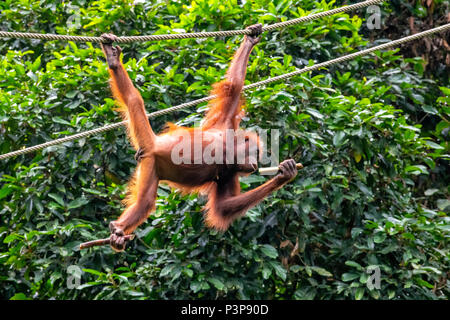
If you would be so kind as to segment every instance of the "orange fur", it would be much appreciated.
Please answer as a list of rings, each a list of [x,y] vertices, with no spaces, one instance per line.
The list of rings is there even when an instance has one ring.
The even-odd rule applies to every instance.
[[[209,191],[209,197],[204,209],[205,214],[204,217],[204,221],[206,226],[223,232],[227,230],[233,221],[243,215],[246,211],[230,215],[224,215],[218,207],[219,200],[218,197],[218,184],[214,183]],[[233,194],[238,194],[240,191],[240,185],[238,179],[234,179],[232,183]]]
[[[206,130],[211,128],[215,126],[219,121],[223,120],[227,112],[228,104],[228,99],[236,94],[240,94],[240,91],[236,92],[237,88],[228,80],[224,80],[217,83],[213,84],[213,88],[210,95],[216,95],[217,97],[209,102],[209,108],[205,116],[204,121],[202,125],[202,129]],[[239,127],[240,121],[244,115],[243,107],[245,101],[242,95],[240,97],[239,104],[233,117],[233,128],[236,129]]]
[[[205,225],[224,232],[235,219],[245,214],[248,208],[257,204],[272,191],[280,187],[279,180],[272,179],[256,189],[240,194],[239,176],[249,174],[252,168],[248,162],[243,166],[236,164],[229,166],[206,164],[200,167],[201,172],[193,171],[191,167],[188,173],[182,165],[177,165],[168,158],[173,144],[164,145],[164,141],[174,141],[170,138],[157,140],[147,117],[142,97],[134,86],[120,60],[120,48],[114,47],[109,43],[103,43],[102,48],[107,58],[111,80],[111,90],[119,106],[118,110],[127,122],[127,132],[133,147],[139,150],[139,164],[128,185],[128,193],[124,201],[127,208],[113,225],[116,230],[123,230],[126,234],[130,233],[147,218],[150,212],[154,210],[159,182],[163,182],[185,194],[190,193],[207,194],[209,198],[205,208]],[[227,72],[226,79],[213,85],[212,95],[217,96],[209,104],[209,108],[200,129],[204,131],[217,130],[238,129],[243,115],[244,98],[241,93],[243,86],[249,56],[253,47],[257,42],[253,35],[245,37]],[[191,132],[194,128],[181,127],[167,122],[167,128],[159,135],[171,135],[176,139],[181,130]],[[250,142],[244,144],[225,146],[240,151],[244,148],[250,148]],[[259,144],[259,140],[254,132],[244,133]]]
[[[111,89],[113,96],[116,100],[118,107],[116,111],[120,112],[121,115],[124,121],[129,121],[129,112],[127,107],[118,87],[117,88],[117,84],[114,73],[109,69],[108,69],[111,77],[110,84]],[[127,124],[127,134],[133,147],[137,150],[139,147],[137,138],[135,132],[131,128],[130,124],[128,122]]]
[[[221,231],[226,231],[232,222],[237,218],[245,213],[245,211],[228,216],[224,216],[217,207],[217,182],[209,182],[199,186],[191,187],[169,181],[161,181],[179,192],[183,195],[195,193],[203,195],[208,195],[208,201],[204,209],[204,218],[206,226]],[[219,121],[223,120],[227,112],[230,97],[240,93],[232,92],[237,89],[227,80],[213,84],[213,89],[210,94],[218,96],[210,101],[208,110],[206,113],[201,129],[205,131],[216,126]],[[243,108],[245,99],[241,95],[239,104],[233,117],[233,128],[238,129],[241,120],[244,114]],[[168,122],[161,134],[171,134],[178,130],[185,130],[192,131],[194,128],[181,127],[173,123]],[[239,194],[240,187],[239,182],[236,178],[233,188]],[[248,135],[255,138],[259,145],[259,137],[254,132],[249,132]]]
[[[228,216],[224,216],[217,207],[217,182],[209,182],[198,186],[192,187],[165,180],[161,182],[166,184],[178,191],[183,195],[195,193],[203,195],[209,195],[209,199],[204,209],[205,215],[204,214],[205,224],[209,227],[221,231],[225,231],[235,219],[245,213],[245,211]],[[234,94],[233,92],[234,88],[227,79],[213,85],[212,95],[218,96],[209,103],[209,109],[206,114],[204,122],[200,129],[207,130],[214,127],[217,123],[223,119],[227,111],[228,105],[227,99]],[[123,202],[127,209],[131,206],[136,203],[138,189],[137,182],[141,169],[139,164],[128,184],[127,195]],[[128,109],[117,87],[114,75],[111,71],[111,90],[119,106],[118,110],[121,114],[124,120],[129,120]],[[182,127],[168,121],[165,128],[161,131],[160,135],[171,134],[178,130],[184,130],[193,131],[195,128]],[[233,119],[233,127],[237,129],[244,113],[243,109],[244,101],[243,97],[241,97]],[[138,150],[139,146],[136,135],[128,124],[127,130],[130,140],[134,147]],[[238,180],[236,180],[234,188],[239,193],[240,186]],[[250,131],[250,135],[258,137]]]
[[[221,213],[216,206],[217,202],[217,185],[214,185],[214,189],[210,194],[208,202],[205,206],[205,211],[204,220],[206,227],[213,228],[219,231],[226,231],[234,219],[234,217],[230,216],[226,216]]]

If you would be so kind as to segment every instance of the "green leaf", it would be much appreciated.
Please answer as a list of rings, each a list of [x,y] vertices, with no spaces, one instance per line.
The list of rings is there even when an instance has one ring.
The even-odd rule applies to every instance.
[[[358,263],[354,261],[348,260],[344,263],[348,266],[354,267],[358,269],[357,270],[361,271],[363,270],[362,266]]]
[[[344,273],[342,276],[342,281],[349,282],[347,281],[351,281],[360,277],[360,274],[352,273]]]
[[[7,186],[6,186],[0,189],[0,199],[4,198],[10,194],[13,190],[11,187]]]
[[[274,259],[275,258],[277,258],[278,254],[277,250],[272,246],[267,244],[260,246],[261,251],[267,256]]]
[[[428,170],[425,166],[421,165],[416,165],[412,166],[408,166],[405,168],[405,172],[407,172],[411,173],[415,175],[424,174],[428,174]]]
[[[101,272],[93,269],[89,269],[85,268],[87,269],[82,269],[84,273],[85,272],[99,276],[101,276],[105,274]]]
[[[3,243],[9,243],[15,240],[22,240],[23,238],[23,236],[16,234],[12,234],[7,236],[6,236],[4,240],[3,239]]]
[[[32,300],[32,299],[27,297],[24,293],[17,293],[12,297],[11,296],[10,300]]]
[[[77,94],[79,92],[76,90],[71,90],[73,91],[69,91],[68,94],[67,92],[65,96],[70,99],[74,98]]]
[[[345,133],[343,131],[339,131],[334,135],[333,140],[333,142],[334,146],[339,147],[341,146],[343,142],[345,137]]]
[[[430,283],[426,281],[421,278],[417,277],[418,278],[414,278],[417,284],[421,286],[428,287],[426,288],[434,289],[434,286]]]
[[[311,115],[319,119],[323,119],[324,117],[320,112],[314,109],[310,108],[306,108],[305,111],[309,113]]]
[[[310,267],[311,269],[317,273],[322,276],[328,277],[332,277],[334,275],[325,269],[320,267]]]
[[[448,199],[438,199],[436,202],[436,204],[439,209],[439,210],[444,211],[450,206],[450,200]]]
[[[437,192],[439,192],[439,189],[427,189],[424,193],[425,196],[431,196]]]
[[[422,104],[425,103],[425,100],[423,96],[418,94],[413,94],[415,93],[411,94],[412,98],[418,103]]]
[[[271,265],[275,271],[276,275],[280,277],[282,280],[286,280],[287,274],[286,269],[280,264],[274,262],[270,262]]]
[[[41,63],[41,56],[38,56],[35,60],[31,66],[31,70],[32,72],[36,72],[38,69]]]
[[[83,198],[77,198],[69,203],[67,207],[69,209],[73,209],[78,208],[90,202],[87,199]]]
[[[377,232],[376,234],[375,232],[374,238],[375,239],[373,239],[375,243],[381,243],[385,241],[386,237],[387,236],[385,232]]]
[[[422,105],[422,110],[427,113],[433,114],[437,114],[439,113],[437,109],[436,109],[430,105]]]
[[[66,126],[71,126],[70,122],[67,121],[57,116],[54,116],[52,120],[53,120],[53,122],[65,125]]]
[[[190,284],[190,289],[195,293],[199,292],[202,288],[202,283],[197,281],[192,281]]]
[[[357,300],[361,300],[363,298],[365,289],[362,287],[358,287],[356,290],[355,295],[355,299]]]
[[[212,277],[211,277],[207,279],[209,280],[208,281],[212,284],[219,290],[223,290],[225,285],[224,284],[222,281],[216,278]]]
[[[424,142],[431,148],[434,149],[443,150],[446,149],[442,146],[434,142],[426,140],[428,141]]]
[[[184,274],[190,278],[192,278],[193,274],[194,274],[193,270],[186,268],[184,268],[183,271]]]
[[[60,195],[53,193],[49,193],[48,196],[53,199],[59,204],[64,207],[65,203],[63,199]]]
[[[159,276],[162,277],[166,276],[174,269],[174,265],[168,265],[162,269]]]
[[[264,265],[261,271],[262,273],[262,275],[264,279],[268,279],[272,273],[272,270],[268,267]]]
[[[388,293],[388,299],[393,299],[395,296],[395,291],[393,290],[389,290]]]
[[[450,88],[444,87],[443,86],[439,87],[440,91],[441,89],[442,91],[446,96],[450,96]]]

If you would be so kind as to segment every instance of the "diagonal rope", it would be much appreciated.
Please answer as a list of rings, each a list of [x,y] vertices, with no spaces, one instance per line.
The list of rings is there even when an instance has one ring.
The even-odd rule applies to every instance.
[[[120,37],[114,42],[121,43],[126,43],[152,41],[156,41],[172,39],[200,38],[211,37],[222,37],[238,35],[249,35],[252,31],[245,29],[240,30],[234,30],[222,31],[187,33],[175,34],[155,35],[133,36],[124,36]],[[355,4],[346,6],[290,20],[262,27],[263,32],[285,27],[310,21],[339,13],[355,10],[379,3],[385,0],[369,0]],[[79,42],[87,42],[100,43],[106,41],[101,37],[77,36],[53,34],[44,34],[20,32],[14,32],[0,31],[0,38],[40,39],[43,40],[59,40]]]
[[[335,64],[350,60],[376,51],[385,49],[400,45],[404,43],[419,39],[436,33],[450,29],[450,22],[448,24],[425,31],[380,45],[340,57],[324,62],[307,67],[288,73],[248,85],[244,86],[243,91],[274,82],[282,80],[304,73],[312,71]],[[0,160],[36,151],[47,147],[60,144],[92,135],[104,132],[125,125],[126,121],[110,124],[102,127],[58,139],[41,144],[0,155]],[[203,98],[147,114],[148,118],[152,118],[199,104],[216,98],[215,94],[204,98]]]

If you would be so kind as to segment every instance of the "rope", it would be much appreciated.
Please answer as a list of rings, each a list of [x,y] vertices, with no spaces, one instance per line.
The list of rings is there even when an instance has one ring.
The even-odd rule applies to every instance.
[[[240,30],[235,30],[191,33],[156,35],[132,36],[124,36],[120,37],[114,42],[121,43],[126,43],[152,41],[156,41],[172,39],[200,38],[211,37],[224,37],[238,35],[249,35],[253,31],[245,29]],[[330,10],[283,22],[273,24],[262,28],[263,32],[268,31],[310,21],[335,14],[359,9],[368,6],[380,3],[385,0],[368,0],[363,2]],[[29,39],[52,40],[59,40],[79,42],[87,42],[100,43],[106,41],[101,37],[76,36],[53,34],[44,34],[20,32],[14,32],[0,31],[0,38],[14,38]]]
[[[450,29],[450,22],[448,24],[425,31],[380,45],[334,59],[297,70],[289,73],[274,77],[248,85],[244,86],[242,90],[248,90],[256,87],[265,85],[273,82],[282,80],[304,73],[312,71],[335,64],[350,60],[354,58],[362,56],[378,50],[381,50],[400,45],[404,43],[419,39],[436,33]],[[0,155],[0,160],[36,151],[47,147],[82,138],[95,134],[104,132],[121,126],[127,123],[125,121],[111,124],[105,126],[58,139],[41,144]],[[199,104],[213,99],[217,97],[216,94],[203,98],[147,114],[148,118],[152,118]]]

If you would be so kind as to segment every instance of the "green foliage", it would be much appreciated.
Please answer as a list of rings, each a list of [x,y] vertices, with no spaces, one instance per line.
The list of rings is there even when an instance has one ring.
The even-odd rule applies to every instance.
[[[137,237],[125,253],[115,254],[108,247],[78,251],[79,243],[108,236],[108,222],[121,214],[126,182],[135,167],[132,150],[122,128],[0,162],[0,297],[11,299],[191,299],[196,298],[281,299],[439,299],[449,297],[449,238],[448,152],[450,85],[424,77],[422,58],[403,59],[396,49],[362,58],[245,93],[248,113],[243,126],[280,129],[280,158],[293,157],[305,166],[295,181],[267,198],[223,234],[204,228],[201,208],[205,201],[194,195],[182,197],[161,185],[155,213],[137,231]],[[108,75],[100,48],[89,44],[10,39],[0,41],[0,154],[120,120],[108,89]],[[260,0],[239,4],[235,1],[163,1],[139,2],[114,0],[89,2],[81,0],[57,4],[53,1],[4,1],[0,3],[0,30],[98,35],[107,32],[123,35],[239,29],[254,23],[269,24],[333,8],[333,2],[319,1]],[[122,45],[127,69],[143,96],[148,112],[206,96],[212,83],[222,78],[241,37],[221,39],[190,39]],[[246,83],[251,83],[358,50],[368,44],[359,31],[364,21],[352,13],[337,15],[265,34],[251,56]],[[193,126],[202,116],[203,104],[196,109],[180,111],[151,121],[154,129],[161,129],[167,120]],[[68,267],[74,264],[81,269],[81,286],[70,290]],[[368,289],[368,266],[380,268],[380,289]],[[243,189],[253,188],[266,179],[253,176],[242,180]],[[80,29],[66,21],[80,22]]]

